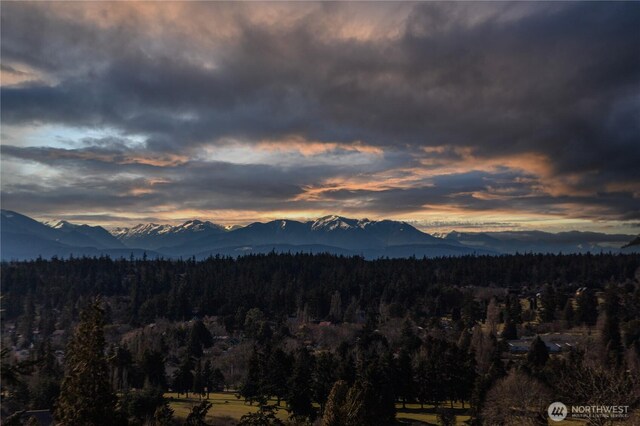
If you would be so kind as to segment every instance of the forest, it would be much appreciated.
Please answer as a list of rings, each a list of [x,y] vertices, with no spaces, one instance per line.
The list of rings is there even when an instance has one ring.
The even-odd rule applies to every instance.
[[[470,256],[429,259],[381,259],[369,261],[359,257],[275,253],[234,258],[218,257],[201,260],[77,258],[2,263],[2,424],[35,424],[29,413],[43,409],[61,424],[200,425],[302,425],[485,424],[547,424],[547,406],[554,401],[584,405],[604,403],[629,407],[628,422],[637,421],[640,392],[640,256],[618,254]],[[608,424],[609,419],[590,419],[591,424]],[[213,395],[223,395],[226,402],[218,402]]]

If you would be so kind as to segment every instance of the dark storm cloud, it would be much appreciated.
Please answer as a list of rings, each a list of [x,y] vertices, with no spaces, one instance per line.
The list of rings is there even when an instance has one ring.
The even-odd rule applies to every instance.
[[[640,218],[640,212],[637,201],[628,193],[599,194],[591,197],[577,196],[561,196],[535,195],[482,198],[471,193],[479,187],[459,188],[459,190],[443,187],[424,186],[420,187],[387,189],[378,191],[356,190],[330,190],[325,193],[324,202],[330,206],[331,202],[360,201],[355,211],[364,210],[382,212],[386,214],[407,213],[418,211],[440,211],[444,208],[458,211],[477,212],[501,212],[526,211],[552,215],[565,215],[569,208],[572,218],[592,219],[596,217],[615,217],[621,220],[636,220]]]
[[[528,211],[553,215],[563,215],[569,208],[574,218],[617,217],[623,220],[636,220],[640,218],[640,209],[634,195],[629,192],[613,192],[596,194],[592,196],[553,196],[540,192],[536,187],[538,181],[522,179],[520,175],[513,172],[487,173],[478,171],[451,175],[440,175],[429,179],[429,183],[408,188],[392,188],[380,190],[371,190],[327,189],[323,194],[324,203],[342,203],[348,201],[361,201],[357,205],[359,209],[384,212],[390,214],[427,210],[437,211],[443,208],[451,208],[463,211],[487,212],[494,211]]]
[[[219,161],[189,161],[184,163],[166,164],[172,159],[144,157],[134,150],[93,147],[81,149],[64,149],[45,147],[19,147],[4,144],[0,150],[6,161],[14,159],[46,166],[61,172],[62,176],[50,178],[46,183],[35,184],[13,183],[4,185],[3,202],[7,205],[19,205],[32,210],[38,205],[50,212],[60,206],[66,209],[90,205],[94,209],[136,209],[140,211],[152,210],[154,205],[174,205],[183,208],[212,209],[248,209],[267,212],[289,206],[304,207],[305,201],[292,202],[294,198],[304,193],[304,187],[323,179],[369,169],[371,165],[303,165],[284,167],[261,164],[237,164]]]
[[[5,66],[23,63],[41,74],[27,83],[1,88],[2,122],[8,124],[53,123],[76,127],[108,127],[147,139],[143,156],[179,155],[207,144],[222,144],[230,138],[255,142],[297,135],[311,141],[351,143],[355,141],[407,153],[414,158],[422,147],[447,147],[441,161],[452,161],[458,154],[451,147],[465,148],[478,160],[537,153],[549,161],[549,177],[565,184],[565,194],[540,193],[541,182],[528,171],[458,173],[409,186],[373,191],[346,188],[323,192],[319,207],[354,200],[377,212],[413,211],[447,204],[478,211],[505,209],[567,214],[566,204],[584,206],[575,216],[637,219],[640,201],[629,187],[640,187],[640,106],[639,3],[416,3],[395,28],[396,34],[364,37],[331,36],[341,29],[348,6],[335,4],[287,6],[303,13],[281,24],[267,24],[248,19],[244,6],[215,3],[183,4],[195,20],[177,23],[161,31],[150,29],[142,14],[131,13],[113,25],[96,25],[96,21],[72,19],[69,14],[55,12],[56,5],[9,3],[3,5],[1,49]],[[257,208],[260,199],[287,202],[327,177],[348,176],[350,171],[332,166],[297,167],[294,173],[274,166],[244,166],[189,162],[179,165],[126,164],[141,174],[172,176],[166,190],[181,191],[184,204],[203,205],[208,192],[225,194],[215,200],[239,208]],[[106,162],[91,156],[95,149],[63,153],[3,147],[3,154],[53,165],[62,159],[92,174],[126,167],[106,145],[103,152],[116,158]],[[210,27],[225,24],[234,30],[221,36],[195,19],[199,15],[213,20]],[[377,8],[375,4],[361,4],[363,15]],[[137,205],[154,201],[141,196],[130,200]],[[471,192],[485,192],[496,197],[479,198]],[[312,203],[299,201],[297,206],[304,209]],[[416,165],[405,158],[405,168]],[[111,204],[130,201],[114,198]]]
[[[20,205],[24,211],[37,211],[44,207],[47,212],[63,210],[80,211],[133,211],[152,214],[156,206],[170,206],[175,209],[182,208],[217,209],[215,208],[234,209],[274,210],[283,203],[283,199],[302,192],[296,185],[286,185],[283,181],[276,178],[268,178],[261,181],[247,181],[247,174],[265,172],[258,170],[251,171],[232,169],[224,164],[210,164],[206,171],[196,168],[180,172],[178,178],[176,172],[166,171],[161,176],[148,172],[145,178],[118,177],[112,178],[102,173],[91,175],[84,175],[77,180],[72,177],[57,182],[53,191],[45,184],[11,185],[3,194],[3,204],[8,205]]]

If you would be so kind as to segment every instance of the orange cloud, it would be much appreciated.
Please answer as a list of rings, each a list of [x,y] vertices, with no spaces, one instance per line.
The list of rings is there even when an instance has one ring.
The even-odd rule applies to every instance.
[[[176,154],[142,155],[134,153],[128,153],[124,154],[118,153],[81,150],[55,149],[51,149],[48,153],[49,157],[61,159],[72,159],[103,162],[124,165],[139,164],[160,167],[176,166],[186,163],[190,158],[186,156]]]
[[[366,41],[400,37],[402,25],[413,8],[412,4],[379,4],[368,6],[363,3],[356,6],[346,4],[330,7],[324,4],[309,2],[292,3],[288,2],[243,3],[239,2],[163,2],[160,8],[157,3],[140,1],[122,1],[118,2],[53,2],[38,6],[47,9],[47,13],[67,20],[79,22],[90,22],[98,28],[134,27],[144,36],[157,40],[168,39],[179,40],[183,43],[188,41],[193,49],[223,45],[242,36],[243,25],[255,28],[267,28],[273,31],[287,31],[299,25],[313,25],[313,30],[318,40],[349,40]]]
[[[5,63],[1,69],[0,67],[0,86],[4,87],[8,86],[19,85],[25,83],[36,81],[43,81],[49,84],[54,83],[54,79],[50,76],[46,75],[40,71],[24,64],[12,63]]]
[[[166,184],[171,182],[169,180],[160,178],[154,179],[144,179],[144,186],[138,186],[130,189],[126,194],[133,196],[137,196],[150,194],[158,192],[162,188],[153,188],[161,185]]]
[[[295,136],[288,139],[280,140],[265,140],[261,141],[254,146],[258,149],[273,152],[278,152],[295,151],[300,153],[305,156],[312,156],[327,153],[338,150],[368,154],[380,156],[385,153],[381,148],[365,144],[360,141],[356,141],[350,144],[346,143],[330,142],[310,141],[299,136]]]
[[[557,179],[549,158],[539,153],[512,154],[490,157],[476,156],[471,148],[463,147],[452,148],[444,146],[423,148],[427,157],[417,158],[422,167],[400,167],[384,171],[350,176],[335,177],[327,179],[316,185],[311,185],[304,188],[305,192],[295,197],[294,201],[322,201],[326,194],[336,191],[366,191],[373,192],[394,189],[407,189],[432,185],[431,179],[439,176],[460,174],[476,171],[495,173],[508,169],[522,171],[526,175],[515,179],[512,183],[526,183],[532,192],[528,195],[524,194],[518,195],[519,198],[542,195],[556,197],[564,195],[588,195],[575,190],[582,175],[566,175],[562,181]],[[513,196],[511,188],[496,188],[490,187],[485,191],[471,193],[473,197],[482,200],[506,200]],[[454,212],[462,213],[462,210],[452,207],[438,205],[438,210],[447,214]]]
[[[118,161],[118,164],[136,164],[149,165],[159,167],[164,167],[177,166],[185,163],[189,161],[189,157],[183,155],[171,154],[167,154],[160,156],[153,157],[143,156],[126,156],[120,161]]]

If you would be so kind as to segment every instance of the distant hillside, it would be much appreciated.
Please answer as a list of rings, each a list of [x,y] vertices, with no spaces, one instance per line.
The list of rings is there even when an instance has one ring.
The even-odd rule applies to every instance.
[[[524,253],[582,253],[619,252],[622,244],[628,241],[632,237],[624,234],[609,234],[590,232],[572,231],[556,233],[551,233],[533,230],[535,231],[513,231],[470,233],[452,232],[443,237],[447,241],[454,241],[467,246],[489,249],[505,254]]]
[[[27,259],[59,257],[64,258],[71,256],[95,256],[108,255],[114,257],[127,257],[131,255],[138,257],[144,255],[144,250],[127,248],[104,228],[97,226],[77,225],[62,221],[58,221],[45,224],[13,211],[4,210],[0,211],[0,255],[3,260],[23,260]],[[158,253],[148,252],[147,256],[158,257]]]
[[[195,257],[199,259],[217,255],[235,257],[243,255],[274,252],[279,253],[325,253],[349,256],[362,256],[368,259],[422,257],[426,258],[472,255],[490,255],[520,253],[567,253],[634,252],[640,249],[639,237],[627,244],[633,237],[627,235],[572,231],[553,234],[539,231],[468,233],[452,232],[442,237],[435,237],[404,222],[388,220],[353,219],[334,215],[326,216],[313,221],[276,220],[264,223],[256,222],[244,227],[225,227],[208,221],[190,220],[180,225],[156,224],[140,224],[130,228],[117,228],[110,232],[99,226],[74,224],[64,221],[41,223],[17,212],[2,210],[1,221],[1,256],[2,260],[79,256],[96,256],[107,255],[117,257],[140,256],[178,258]]]
[[[622,248],[640,246],[640,235],[639,235],[631,241],[623,246]]]

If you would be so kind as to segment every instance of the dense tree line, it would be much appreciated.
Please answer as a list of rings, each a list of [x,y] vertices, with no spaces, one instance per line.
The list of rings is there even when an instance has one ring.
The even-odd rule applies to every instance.
[[[33,319],[36,304],[44,315],[38,330],[45,334],[52,332],[57,320],[67,327],[78,319],[78,305],[94,296],[121,297],[126,307],[112,320],[135,325],[149,323],[161,316],[175,321],[189,319],[195,316],[213,315],[223,317],[228,328],[243,328],[244,313],[255,307],[273,319],[304,311],[312,319],[350,320],[356,309],[378,309],[380,303],[390,304],[394,315],[402,316],[407,312],[417,317],[438,316],[461,313],[464,297],[460,289],[468,286],[536,289],[546,284],[553,288],[570,286],[577,287],[601,288],[608,282],[624,282],[633,279],[640,262],[639,255],[530,255],[463,257],[432,259],[381,259],[376,261],[327,255],[271,254],[231,258],[211,258],[205,261],[133,260],[102,258],[81,258],[65,260],[40,260],[2,264],[2,279],[4,319],[11,319],[22,315]],[[546,318],[565,307],[561,303],[545,310]],[[477,312],[464,312],[472,322]],[[24,324],[25,332],[29,332],[29,324]]]
[[[361,413],[379,422],[349,420],[354,424],[390,424],[395,412],[395,404],[398,400],[403,406],[410,402],[439,405],[446,401],[470,401],[476,374],[475,361],[473,353],[444,340],[429,338],[424,342],[416,336],[409,322],[405,323],[402,333],[402,343],[397,347],[392,347],[384,336],[375,329],[374,321],[369,321],[357,335],[357,345],[351,346],[345,342],[335,353],[327,352],[311,353],[304,347],[290,355],[279,348],[273,348],[277,338],[264,345],[255,345],[250,361],[247,374],[238,393],[247,400],[264,406],[271,397],[286,401],[292,415],[313,418],[325,412],[328,403],[334,411],[338,402],[331,399],[331,394],[342,391],[334,389],[338,381],[344,386],[344,397],[351,388],[354,393],[351,404],[366,404]],[[319,411],[312,407],[314,402],[319,405]]]
[[[361,258],[271,254],[238,258],[213,258],[203,261],[80,259],[4,263],[1,277],[3,320],[16,327],[13,334],[4,334],[2,338],[31,353],[27,361],[9,360],[8,350],[2,352],[3,407],[16,412],[25,407],[52,407],[58,419],[70,424],[176,424],[173,412],[163,394],[169,389],[187,396],[223,390],[230,382],[238,397],[261,409],[242,418],[240,425],[281,425],[274,412],[285,408],[291,424],[352,425],[394,425],[396,413],[408,404],[434,405],[443,424],[451,423],[451,408],[456,402],[467,408],[474,424],[537,424],[545,421],[544,410],[552,398],[578,403],[608,400],[621,404],[640,404],[640,255],[530,255],[365,261]],[[534,338],[526,355],[510,356],[505,342],[525,334],[530,336],[553,327],[567,329],[575,326],[597,331],[590,343],[553,357],[541,337]],[[210,330],[218,328],[237,340],[226,348],[247,347],[239,378],[231,383],[210,351],[217,343]],[[51,343],[55,330],[73,330],[66,341],[64,362],[58,363]],[[308,327],[340,329],[332,344],[315,344]],[[207,400],[193,407],[184,424],[203,425],[211,406]],[[153,334],[157,322],[167,324],[163,331]]]

